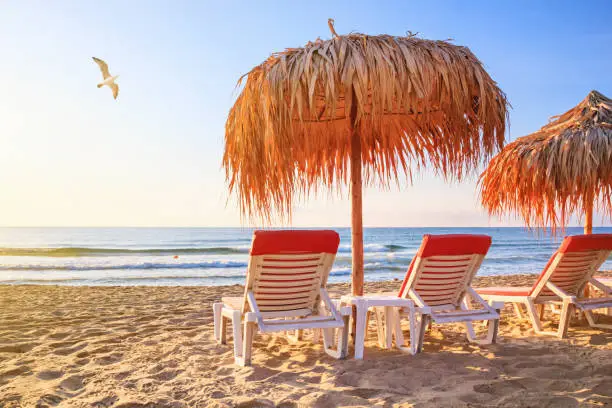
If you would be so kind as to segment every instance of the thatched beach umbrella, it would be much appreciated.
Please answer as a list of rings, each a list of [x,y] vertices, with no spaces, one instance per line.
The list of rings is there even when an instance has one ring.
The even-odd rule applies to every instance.
[[[333,39],[310,42],[301,48],[292,48],[274,54],[243,77],[247,79],[227,119],[223,162],[231,191],[237,193],[243,216],[270,219],[273,213],[289,217],[296,196],[305,196],[321,187],[336,190],[347,184],[350,188],[352,209],[352,272],[353,294],[361,295],[363,291],[362,185],[385,184],[398,180],[400,171],[410,176],[411,164],[417,168],[429,166],[446,177],[459,179],[503,145],[506,122],[507,104],[505,96],[469,49],[441,41],[424,40],[413,36],[367,35],[361,34],[337,35],[330,20]]]
[[[534,133],[520,138],[509,144],[492,160],[480,179],[482,205],[492,214],[499,215],[507,211],[520,214],[528,226],[543,227],[550,226],[553,231],[560,226],[565,227],[572,213],[585,214],[584,233],[592,234],[592,220],[594,203],[608,215],[612,215],[611,197],[612,191],[612,101],[597,91],[592,91],[582,102]]]

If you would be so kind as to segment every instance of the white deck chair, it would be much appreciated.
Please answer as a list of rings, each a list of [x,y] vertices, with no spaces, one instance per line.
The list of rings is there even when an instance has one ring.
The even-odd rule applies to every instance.
[[[599,282],[603,284],[608,289],[604,292],[600,287],[600,289],[604,295],[608,296],[612,296],[612,277],[600,276],[595,276],[594,279]],[[612,307],[608,307],[607,310],[607,314],[608,316],[612,316]]]
[[[499,315],[496,304],[487,304],[471,287],[472,280],[479,268],[491,244],[491,237],[484,235],[467,235],[454,234],[450,235],[425,235],[418,251],[410,264],[399,293],[399,297],[412,299],[418,308],[426,308],[430,313],[422,315],[420,324],[415,325],[418,335],[418,351],[422,350],[423,336],[430,319],[437,323],[463,322],[466,328],[468,340],[480,344],[489,344],[495,342],[498,329]],[[477,338],[471,322],[480,320],[488,321],[488,333],[484,339]]]
[[[222,298],[222,302],[213,304],[214,316],[214,334],[217,341],[226,344],[227,321],[232,321],[234,340],[234,351],[236,363],[240,365],[250,365],[253,336],[257,330],[264,333],[288,331],[300,331],[304,329],[323,329],[324,346],[325,352],[336,358],[345,358],[348,347],[348,321],[350,314],[350,308],[344,308],[342,313],[331,301],[326,289],[327,279],[333,264],[339,244],[339,235],[334,231],[314,231],[297,230],[293,231],[254,231],[246,280],[244,297]],[[337,342],[334,348],[334,332],[338,328]]]
[[[537,334],[553,335],[563,339],[567,334],[571,312],[574,307],[585,313],[587,320],[592,327],[612,329],[612,325],[597,324],[591,310],[612,307],[612,296],[608,287],[592,277],[612,252],[612,234],[592,234],[571,236],[566,237],[558,250],[550,259],[534,285],[530,287],[500,287],[476,288],[477,292],[485,299],[513,303],[518,316],[523,317],[519,305],[524,305],[528,315]],[[541,320],[544,305],[561,305],[560,320],[557,331],[545,331],[542,327]],[[590,284],[603,293],[601,297],[585,297],[583,294],[585,287]],[[536,305],[541,307],[538,314]]]

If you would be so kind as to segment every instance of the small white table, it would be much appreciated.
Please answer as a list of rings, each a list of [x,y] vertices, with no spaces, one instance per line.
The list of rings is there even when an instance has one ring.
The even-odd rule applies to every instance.
[[[365,337],[367,333],[368,315],[372,307],[376,317],[379,346],[391,349],[393,345],[393,335],[395,335],[395,343],[397,348],[413,355],[418,352],[419,336],[425,329],[421,324],[417,325],[416,314],[420,314],[420,324],[427,321],[422,317],[430,313],[429,308],[417,308],[412,300],[398,297],[394,294],[374,294],[370,295],[358,296],[346,295],[341,297],[341,304],[355,306],[356,314],[355,352],[354,359],[363,359]],[[406,348],[401,328],[401,312],[407,312],[409,316],[410,332],[410,346]],[[384,318],[384,326],[382,321]]]

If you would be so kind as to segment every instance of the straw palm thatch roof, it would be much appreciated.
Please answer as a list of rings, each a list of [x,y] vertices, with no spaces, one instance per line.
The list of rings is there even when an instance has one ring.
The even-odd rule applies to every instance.
[[[361,143],[361,156],[366,186],[377,179],[384,184],[397,180],[400,173],[410,176],[410,166],[431,166],[444,176],[460,178],[503,145],[507,114],[506,97],[470,50],[444,41],[430,41],[410,35],[404,36],[352,34],[339,36],[333,31],[333,39],[310,42],[301,48],[290,48],[272,55],[241,78],[238,85],[244,85],[227,119],[223,163],[231,191],[237,193],[243,215],[269,218],[272,212],[289,216],[296,196],[305,195],[321,186],[333,189],[346,185],[350,167],[352,129],[358,133]]]
[[[481,201],[490,214],[500,215],[506,211],[519,213],[529,227],[541,227],[550,226],[553,231],[560,226],[566,226],[571,214],[576,212],[586,214],[587,220],[595,202],[608,216],[612,216],[612,100],[593,90],[586,98],[575,107],[555,118],[548,124],[532,134],[519,138],[505,147],[491,162],[480,178]]]

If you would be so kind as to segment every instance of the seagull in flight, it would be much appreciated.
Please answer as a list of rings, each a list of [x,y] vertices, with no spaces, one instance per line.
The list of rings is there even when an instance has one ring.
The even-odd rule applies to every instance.
[[[106,62],[96,57],[92,57],[99,67],[102,73],[103,77],[103,81],[96,86],[99,88],[103,87],[104,85],[109,86],[112,90],[114,99],[117,99],[119,88],[115,81],[120,75],[111,76],[108,66]]]

